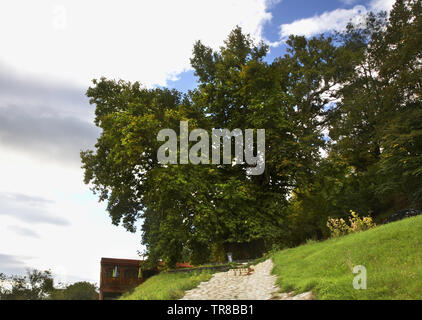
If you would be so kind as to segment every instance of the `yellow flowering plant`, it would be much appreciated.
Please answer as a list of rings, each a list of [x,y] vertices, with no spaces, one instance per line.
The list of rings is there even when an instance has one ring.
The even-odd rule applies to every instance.
[[[349,226],[343,218],[338,219],[329,217],[327,223],[327,227],[330,229],[332,237],[339,237],[348,234],[362,231],[370,229],[375,227],[376,225],[370,216],[360,218],[358,214],[350,209]]]

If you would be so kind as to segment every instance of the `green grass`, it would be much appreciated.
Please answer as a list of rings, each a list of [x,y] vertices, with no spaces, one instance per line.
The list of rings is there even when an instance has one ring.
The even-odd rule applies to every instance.
[[[278,276],[277,282],[283,292],[295,291],[299,293],[307,291],[312,291],[318,299],[422,299],[422,216],[420,216],[385,225],[363,232],[353,234],[335,239],[330,239],[323,242],[311,243],[298,247],[277,252],[272,256],[275,266],[273,273]],[[355,276],[351,270],[358,265],[364,265],[367,270],[367,290],[355,290],[352,284]]]
[[[120,299],[123,300],[176,300],[181,298],[184,296],[184,292],[198,286],[201,282],[208,281],[212,276],[212,271],[205,271],[199,272],[173,273],[164,273],[164,272],[150,278],[131,292],[123,295]]]

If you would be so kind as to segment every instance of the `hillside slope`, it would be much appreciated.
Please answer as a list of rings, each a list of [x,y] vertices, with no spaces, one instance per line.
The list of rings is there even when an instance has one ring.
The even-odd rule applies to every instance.
[[[294,291],[298,292],[313,291],[317,299],[422,299],[422,216],[420,216],[381,226],[371,230],[321,242],[309,244],[275,253],[272,257],[275,265],[273,273],[278,276],[278,284],[283,292]],[[352,273],[353,266],[363,265],[367,271],[367,290],[354,290],[353,285],[353,280],[356,275]]]
[[[212,277],[212,273],[209,271],[201,271],[203,272],[185,273],[161,273],[150,278],[131,292],[124,294],[119,300],[176,300],[182,298],[185,292],[186,291],[196,287],[202,282],[208,281]]]

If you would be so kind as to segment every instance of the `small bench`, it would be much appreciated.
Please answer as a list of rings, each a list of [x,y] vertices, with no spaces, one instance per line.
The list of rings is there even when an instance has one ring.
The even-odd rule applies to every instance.
[[[230,272],[232,272],[234,276],[247,276],[251,275],[254,271],[255,270],[251,267],[247,267],[241,266],[241,267],[230,269]]]

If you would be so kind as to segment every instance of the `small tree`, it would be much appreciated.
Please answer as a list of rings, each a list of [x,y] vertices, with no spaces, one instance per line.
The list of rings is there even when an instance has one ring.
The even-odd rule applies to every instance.
[[[44,271],[32,270],[28,270],[26,276],[20,276],[16,275],[7,277],[3,274],[0,274],[0,300],[43,300],[49,298],[50,294],[55,290],[52,274],[50,270]]]
[[[98,289],[96,285],[88,282],[77,282],[67,286],[63,289],[58,289],[51,295],[51,299],[56,300],[98,300]]]

